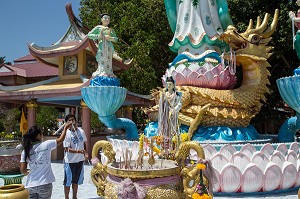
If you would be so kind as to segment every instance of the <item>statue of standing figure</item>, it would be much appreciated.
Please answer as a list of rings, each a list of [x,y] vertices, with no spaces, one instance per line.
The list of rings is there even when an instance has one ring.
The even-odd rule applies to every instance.
[[[165,150],[173,148],[172,147],[172,140],[173,136],[179,136],[180,132],[179,130],[178,119],[178,114],[182,106],[182,101],[181,103],[182,95],[180,92],[176,91],[175,82],[173,78],[171,77],[167,77],[166,80],[166,87],[161,94],[159,104],[158,128],[158,134],[163,137],[164,140],[163,147]]]
[[[88,33],[87,37],[94,40],[98,40],[98,50],[96,55],[96,59],[98,63],[98,67],[96,71],[92,74],[93,77],[97,76],[101,76],[116,77],[114,73],[113,74],[112,59],[114,52],[114,47],[112,42],[116,42],[119,40],[118,39],[113,29],[109,27],[110,21],[110,15],[108,14],[101,14],[101,21],[100,25],[96,26]]]
[[[296,12],[290,11],[289,14],[290,19],[291,17],[292,23],[293,33],[294,41],[293,46],[296,51],[298,59],[300,60],[300,8],[297,12],[297,14],[294,13]],[[300,0],[297,0],[296,3],[299,7],[300,5]],[[295,27],[295,25],[298,29],[296,35],[294,29]]]
[[[173,38],[169,45],[171,50],[180,54],[184,52],[188,52],[192,54],[200,54],[208,50],[216,50],[220,55],[227,46],[228,45],[217,38],[224,32],[228,25],[232,24],[228,11],[227,0],[164,0],[168,19],[171,28],[174,34]]]

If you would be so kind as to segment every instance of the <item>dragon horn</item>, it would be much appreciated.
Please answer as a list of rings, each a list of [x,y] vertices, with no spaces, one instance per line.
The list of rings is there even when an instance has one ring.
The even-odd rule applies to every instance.
[[[262,38],[267,38],[271,36],[274,32],[276,28],[278,22],[279,14],[279,10],[277,9],[276,8],[273,20],[271,26],[262,34]]]

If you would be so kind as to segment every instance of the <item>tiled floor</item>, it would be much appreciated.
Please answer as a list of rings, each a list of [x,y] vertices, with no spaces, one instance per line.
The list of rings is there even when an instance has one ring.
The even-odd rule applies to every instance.
[[[79,186],[78,195],[78,199],[98,199],[101,198],[97,195],[95,187],[90,179],[90,174],[91,166],[87,165],[85,165],[85,179],[84,184]],[[63,199],[64,197],[63,184],[63,165],[61,161],[59,162],[54,162],[52,163],[52,167],[54,174],[56,178],[56,182],[53,183],[53,186],[52,199]],[[215,196],[214,199],[226,199],[230,198],[239,199],[255,199],[259,198],[268,199],[298,199],[296,190],[292,190],[291,192],[287,193],[276,194],[268,195],[243,196],[241,196],[234,194],[235,195],[227,194],[229,195],[222,194],[222,196]],[[0,181],[0,186],[3,186],[4,183],[2,179]],[[23,184],[25,184],[26,180],[26,176],[23,179]],[[70,193],[70,199],[72,198]]]

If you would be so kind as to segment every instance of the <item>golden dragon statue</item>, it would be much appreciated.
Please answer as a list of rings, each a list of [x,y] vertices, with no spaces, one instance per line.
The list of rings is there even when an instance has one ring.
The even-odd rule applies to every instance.
[[[178,119],[180,123],[189,126],[189,137],[191,138],[194,132],[200,124],[203,126],[218,126],[241,127],[245,127],[249,125],[251,119],[259,112],[262,105],[262,101],[266,102],[265,93],[269,92],[267,86],[269,83],[268,76],[271,76],[267,68],[271,65],[266,61],[272,54],[273,47],[267,46],[268,42],[271,40],[271,36],[274,32],[278,22],[279,10],[276,10],[273,19],[272,23],[268,25],[270,14],[265,14],[264,19],[258,17],[255,28],[252,20],[250,20],[249,25],[245,32],[241,33],[234,26],[229,25],[226,30],[221,36],[220,39],[226,42],[234,51],[236,55],[236,65],[242,68],[243,76],[241,85],[237,88],[229,90],[221,90],[191,86],[176,86],[176,89],[182,93],[182,107],[179,113]],[[162,88],[152,90],[152,95],[157,105],[146,111],[154,122],[157,118],[158,103]]]

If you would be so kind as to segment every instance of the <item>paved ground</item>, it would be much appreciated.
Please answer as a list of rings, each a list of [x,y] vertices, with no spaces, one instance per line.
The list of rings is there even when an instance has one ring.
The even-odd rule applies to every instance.
[[[295,190],[292,190],[287,193],[280,193],[269,195],[263,195],[259,194],[254,196],[240,196],[236,194],[226,194],[228,195],[222,194],[222,196],[215,196],[214,199],[227,199],[231,198],[238,199],[255,199],[259,198],[270,199],[298,199],[297,194],[297,190],[293,189]],[[85,167],[85,180],[83,185],[79,186],[78,195],[78,199],[99,199],[101,198],[97,195],[95,186],[93,184],[90,179],[90,174],[91,166],[87,165]],[[54,183],[53,184],[53,188],[52,199],[63,199],[64,197],[63,184],[62,186],[63,180],[63,165],[61,161],[57,162],[52,162],[52,167],[54,174],[56,178],[56,182]],[[4,183],[2,179],[0,181],[0,186],[3,186]],[[26,181],[26,177],[25,176],[23,179],[23,185]]]

